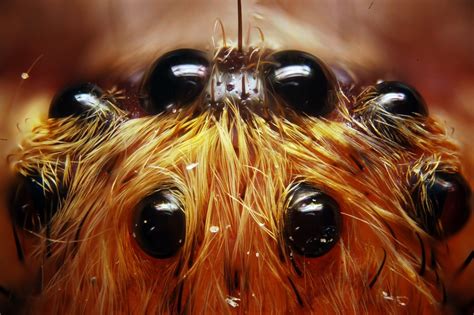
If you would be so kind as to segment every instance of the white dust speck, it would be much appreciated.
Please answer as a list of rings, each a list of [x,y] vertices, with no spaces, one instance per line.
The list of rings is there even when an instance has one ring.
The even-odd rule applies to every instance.
[[[257,252],[256,251],[255,255],[257,258],[261,255]]]
[[[209,230],[211,233],[215,233],[219,232],[219,227],[217,226],[211,226],[209,229]]]
[[[235,308],[239,306],[238,302],[240,302],[240,298],[229,296],[224,300],[232,307]]]
[[[186,168],[188,171],[193,169],[197,167],[199,164],[200,163],[195,162],[197,163],[192,163],[186,166]]]
[[[24,81],[25,80],[29,78],[29,74],[25,72],[24,71],[21,75],[21,77]]]

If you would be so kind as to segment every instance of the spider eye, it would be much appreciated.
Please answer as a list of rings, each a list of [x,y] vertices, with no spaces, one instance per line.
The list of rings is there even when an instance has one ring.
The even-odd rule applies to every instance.
[[[142,105],[149,114],[157,114],[166,110],[174,107],[188,104],[197,98],[203,90],[209,75],[209,62],[205,53],[201,51],[190,49],[180,49],[168,53],[159,58],[152,67],[144,81],[141,89]]]
[[[426,105],[421,95],[413,88],[406,84],[396,81],[388,81],[379,83],[375,87],[378,96],[374,99],[375,103],[389,113],[398,115],[415,116],[413,115],[428,116],[428,111]]]
[[[156,258],[168,258],[174,256],[184,243],[186,223],[185,222],[185,214],[180,203],[171,190],[164,190],[156,192],[142,200],[136,208],[133,230],[133,236],[141,248],[149,255]]]
[[[333,111],[335,106],[332,97],[334,89],[333,85],[334,81],[333,76],[319,59],[307,53],[299,51],[281,51],[272,56],[273,63],[267,68],[267,81],[276,95],[285,101],[286,105],[299,112],[316,117],[323,116]]]
[[[49,118],[63,118],[71,116],[79,116],[83,117],[93,113],[102,111],[103,112],[108,111],[110,108],[105,98],[105,94],[101,88],[94,84],[90,83],[86,83],[66,88],[57,94],[50,105],[49,112]]]
[[[58,209],[59,195],[48,191],[44,182],[40,176],[23,176],[19,175],[11,192],[10,197],[9,207],[13,220],[19,227],[33,231],[39,231],[41,227],[49,223]]]
[[[386,81],[378,84],[366,94],[361,97],[354,108],[355,118],[364,124],[367,130],[380,139],[386,141],[388,145],[395,146],[410,147],[419,145],[418,139],[423,136],[423,131],[426,127],[423,123],[423,119],[428,116],[428,110],[422,96],[413,88],[406,84],[396,81]]]
[[[449,173],[442,171],[436,171],[431,178],[425,178],[421,183],[417,180],[417,184],[413,191],[412,197],[415,203],[415,212],[410,214],[427,233],[439,239],[453,235],[463,228],[469,219],[471,212],[471,191],[469,185],[460,173]]]
[[[294,188],[289,197],[290,198],[284,221],[284,236],[287,243],[294,251],[306,257],[318,257],[323,255],[335,246],[340,236],[341,222],[339,206],[333,198],[316,188],[303,184]]]

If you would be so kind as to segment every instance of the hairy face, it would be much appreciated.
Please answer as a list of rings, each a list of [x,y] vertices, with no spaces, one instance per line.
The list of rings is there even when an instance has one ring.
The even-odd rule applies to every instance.
[[[55,314],[231,313],[272,314],[299,312],[323,314],[372,313],[441,313],[467,310],[471,301],[468,279],[472,272],[472,242],[466,240],[466,232],[473,227],[470,186],[464,175],[462,151],[447,134],[446,127],[430,113],[422,96],[413,87],[397,81],[373,82],[364,74],[357,77],[343,63],[312,56],[319,49],[281,50],[277,44],[269,48],[263,34],[246,44],[239,35],[232,44],[223,32],[219,42],[206,49],[171,49],[152,61],[148,55],[157,50],[151,44],[136,52],[142,62],[138,67],[129,61],[116,66],[118,75],[97,79],[106,91],[91,83],[74,85],[57,93],[49,104],[49,113],[22,132],[19,149],[9,151],[9,172],[4,184],[5,223],[10,238],[1,256],[17,265],[14,276],[0,271],[2,307],[11,312]],[[455,238],[466,241],[462,250],[450,243]]]

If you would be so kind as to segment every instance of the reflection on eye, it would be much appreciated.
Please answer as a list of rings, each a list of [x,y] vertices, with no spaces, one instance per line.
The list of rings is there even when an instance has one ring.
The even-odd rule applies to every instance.
[[[89,94],[91,93],[82,93],[80,94],[74,95],[75,100],[84,105],[91,106],[99,106],[100,104],[100,100],[94,95]]]
[[[293,66],[288,66],[280,68],[275,70],[275,77],[276,79],[281,81],[282,80],[288,79],[296,77],[309,77],[311,74],[311,69],[309,66],[305,65],[291,65]]]
[[[301,207],[300,210],[302,212],[308,212],[319,211],[323,210],[324,206],[322,203],[319,203],[315,201]]]
[[[201,65],[189,64],[184,64],[180,65],[172,66],[171,69],[172,73],[177,77],[188,77],[192,76],[205,77],[206,75],[206,68]]]
[[[407,98],[406,97],[403,93],[387,93],[389,94],[384,94],[379,96],[377,100],[384,104],[387,103],[397,101],[403,101]]]

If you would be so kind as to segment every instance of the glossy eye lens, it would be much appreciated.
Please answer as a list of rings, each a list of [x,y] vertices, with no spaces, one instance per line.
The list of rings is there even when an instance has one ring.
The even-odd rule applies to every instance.
[[[284,221],[284,236],[288,245],[297,253],[306,257],[318,257],[323,255],[329,251],[336,243],[340,236],[341,222],[339,206],[334,199],[320,190],[305,184],[303,184],[295,187],[289,196],[289,202]]]
[[[95,112],[106,112],[111,108],[107,103],[106,99],[104,99],[104,93],[102,89],[96,85],[91,83],[86,83],[65,89],[56,95],[51,104],[49,110],[49,118],[63,118],[71,116],[86,116]]]
[[[12,190],[11,190],[9,207],[13,220],[19,227],[33,231],[38,231],[43,226],[49,223],[56,212],[58,207],[58,195],[47,191],[43,181],[40,176],[18,176]]]
[[[288,106],[295,110],[311,116],[323,116],[333,111],[335,106],[331,96],[335,93],[333,86],[334,80],[332,75],[329,71],[319,59],[309,54],[299,51],[281,51],[272,56],[272,63],[267,70],[267,80],[272,89],[277,96],[281,97]]]
[[[197,50],[189,49],[182,49],[167,53],[156,61],[143,82],[141,91],[142,105],[147,112],[151,114],[156,114],[176,106],[186,105],[196,99],[202,92],[209,76],[209,62],[205,53]]]
[[[166,190],[156,192],[142,200],[137,207],[136,210],[133,228],[133,236],[141,248],[149,255],[156,258],[168,258],[174,256],[184,243],[186,223],[185,220],[185,214],[180,203],[176,198],[172,191]]]
[[[378,84],[366,94],[361,97],[354,107],[354,117],[366,126],[365,130],[370,132],[378,138],[393,146],[412,147],[420,144],[419,137],[424,137],[423,132],[426,126],[423,125],[421,120],[429,115],[426,105],[421,95],[413,88],[406,84],[395,81],[387,81]]]
[[[395,81],[388,81],[377,84],[375,88],[378,94],[374,101],[386,111],[391,114],[413,116],[417,114],[421,116],[428,116],[428,111],[426,105],[421,95],[413,88],[403,83]]]
[[[438,171],[434,173],[433,178],[427,178],[421,183],[415,179],[416,185],[412,195],[416,208],[414,213],[409,213],[420,225],[426,232],[438,239],[452,235],[459,231],[467,222],[471,213],[471,190],[466,180],[458,173],[450,173]]]

